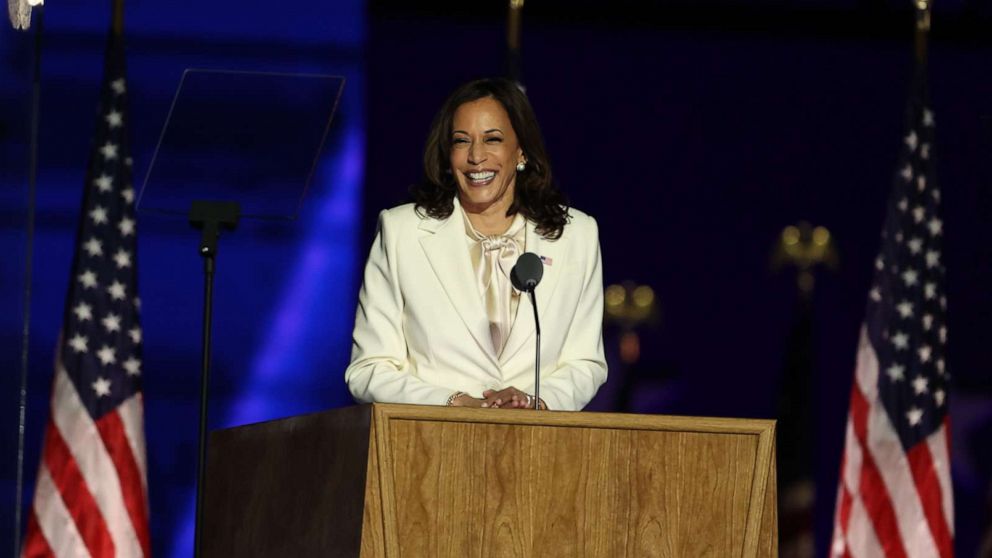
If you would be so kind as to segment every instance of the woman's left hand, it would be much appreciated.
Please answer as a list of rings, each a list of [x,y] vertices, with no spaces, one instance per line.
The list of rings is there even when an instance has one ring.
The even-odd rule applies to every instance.
[[[514,387],[509,387],[502,390],[485,390],[482,394],[484,401],[482,407],[513,409],[528,408],[533,408],[533,397]],[[546,409],[546,406],[542,400],[539,405],[541,409]]]

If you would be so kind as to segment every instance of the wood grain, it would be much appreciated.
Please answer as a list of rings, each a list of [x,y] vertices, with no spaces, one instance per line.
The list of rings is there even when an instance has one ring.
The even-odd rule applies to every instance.
[[[772,422],[584,413],[562,413],[448,409],[377,405],[374,412],[378,454],[383,470],[382,502],[387,556],[441,557],[446,556],[512,557],[521,556],[771,556],[775,545],[766,540],[774,535],[766,515],[773,428]]]
[[[211,434],[206,499],[206,556],[359,556],[363,558],[504,557],[765,557],[777,555],[773,421],[592,413],[543,412],[388,405],[366,405],[225,430]]]

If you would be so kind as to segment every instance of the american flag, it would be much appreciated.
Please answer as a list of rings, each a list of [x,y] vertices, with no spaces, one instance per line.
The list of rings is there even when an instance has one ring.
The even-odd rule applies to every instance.
[[[941,193],[934,180],[934,116],[928,105],[925,71],[921,66],[916,74],[907,111],[907,129],[889,203],[859,345],[835,513],[832,556],[855,557],[952,557],[954,522],[949,450],[948,389],[949,374],[945,362],[946,343],[944,273],[941,250],[943,225],[940,216]]]
[[[140,310],[136,277],[136,225],[126,122],[127,104],[123,43],[120,36],[112,32],[108,43],[98,120],[84,187],[83,203],[60,340],[56,353],[51,408],[22,557],[68,556],[121,557],[149,556],[150,548],[143,417]]]

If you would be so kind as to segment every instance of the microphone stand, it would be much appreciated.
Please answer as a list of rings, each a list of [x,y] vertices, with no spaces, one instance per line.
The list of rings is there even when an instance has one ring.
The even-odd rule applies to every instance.
[[[534,404],[534,410],[540,410],[540,362],[541,332],[536,301],[536,285],[528,290],[533,310],[534,315],[536,339],[535,364]]]

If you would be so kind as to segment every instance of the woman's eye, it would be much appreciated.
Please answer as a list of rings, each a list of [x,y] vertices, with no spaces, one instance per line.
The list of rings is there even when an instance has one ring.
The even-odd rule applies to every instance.
[[[464,138],[453,138],[452,140],[452,144],[463,144],[468,143],[468,139]]]
[[[500,143],[502,142],[502,138],[496,137],[492,137],[485,139],[486,143]]]

